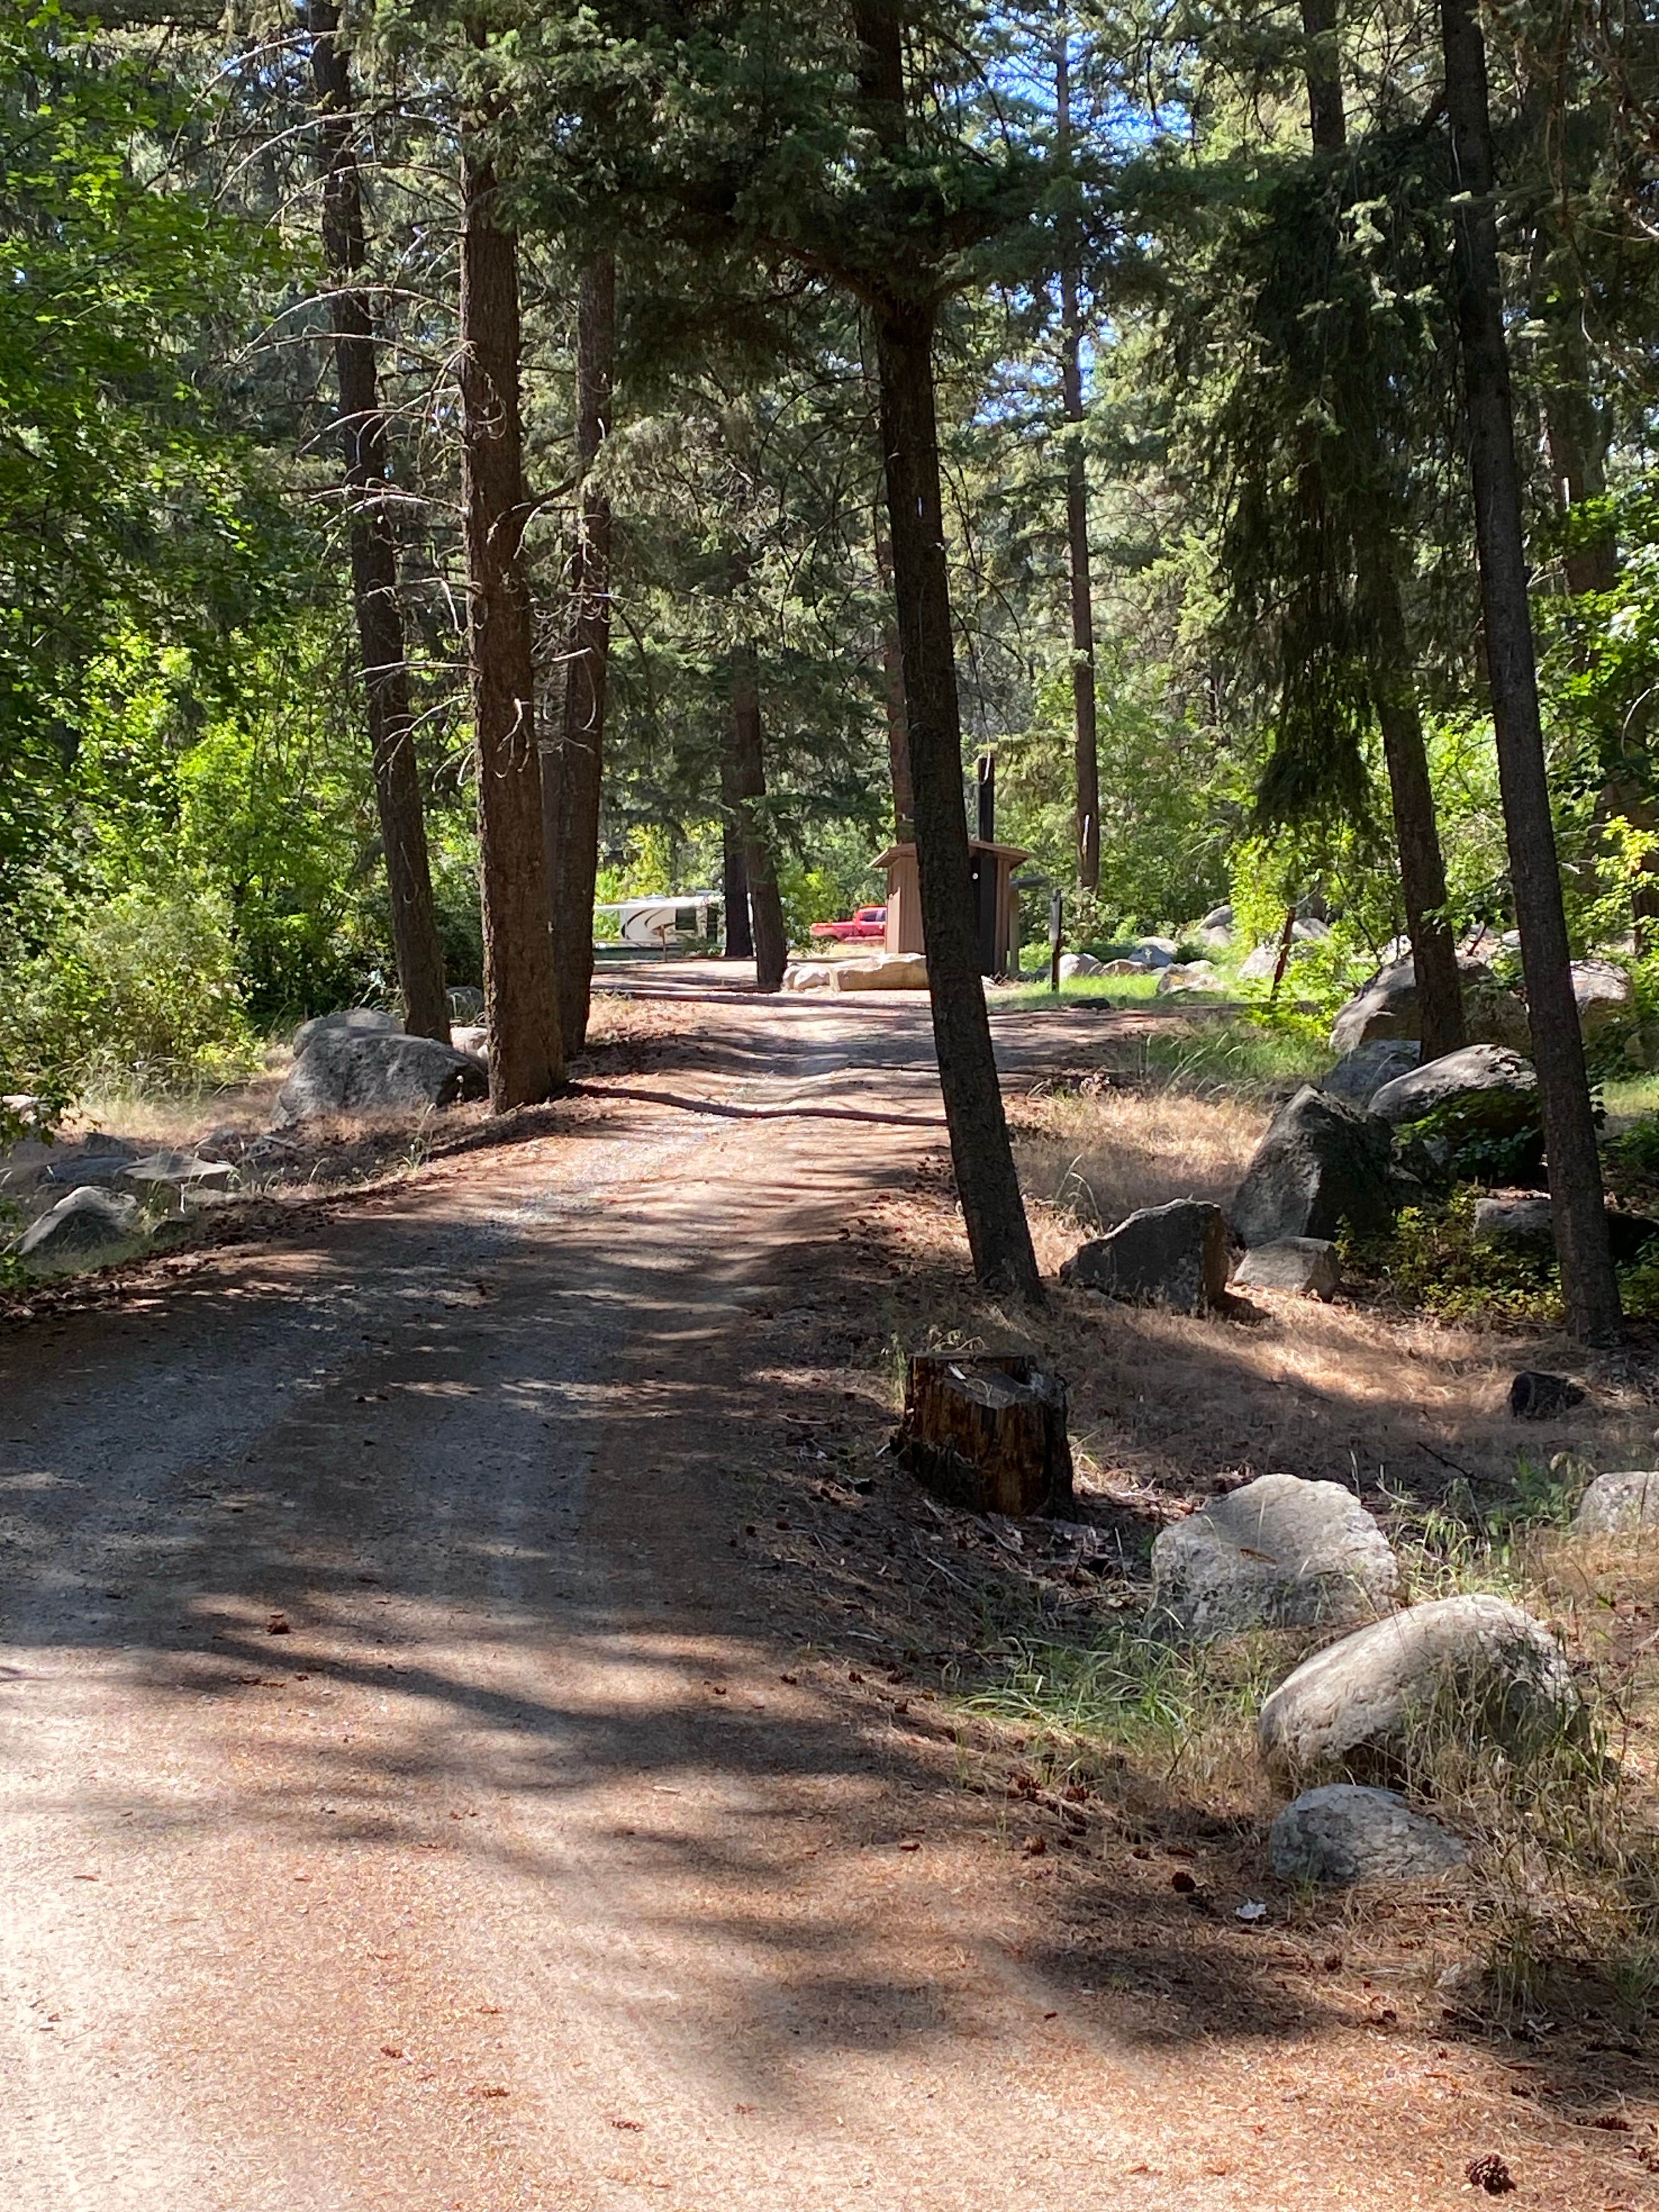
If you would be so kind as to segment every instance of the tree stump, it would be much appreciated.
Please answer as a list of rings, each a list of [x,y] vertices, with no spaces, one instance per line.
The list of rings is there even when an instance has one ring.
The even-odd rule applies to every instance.
[[[1017,1516],[1068,1511],[1073,1499],[1073,1467],[1066,1427],[1066,1394],[1063,1381],[1040,1372],[1029,1354],[921,1353],[908,1358],[903,1418],[894,1443],[899,1462],[936,1497],[963,1509]]]

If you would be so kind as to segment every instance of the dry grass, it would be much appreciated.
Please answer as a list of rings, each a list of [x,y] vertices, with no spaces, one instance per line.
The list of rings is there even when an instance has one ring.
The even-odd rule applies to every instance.
[[[1029,1194],[1091,1229],[1110,1224],[1136,1209],[1187,1196],[1220,1203],[1230,1198],[1270,1117],[1265,1107],[1237,1100],[1194,1098],[1166,1087],[1104,1091],[1094,1096],[1064,1091],[1024,1099],[1011,1110],[1022,1183]]]

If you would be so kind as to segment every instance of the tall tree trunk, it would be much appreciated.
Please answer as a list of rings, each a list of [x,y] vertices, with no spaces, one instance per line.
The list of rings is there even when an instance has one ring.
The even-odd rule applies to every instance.
[[[520,392],[520,325],[515,240],[495,219],[496,183],[493,165],[478,149],[473,130],[464,123],[459,322],[464,495],[469,591],[469,658],[477,752],[486,1012],[492,1109],[497,1112],[548,1097],[563,1082],[564,1068],[549,944],[550,923],[534,709],[532,613],[521,558],[525,513]]]
[[[752,935],[757,988],[765,994],[779,990],[787,963],[787,942],[778,888],[775,858],[757,802],[765,799],[765,785],[762,714],[755,659],[751,649],[739,647],[732,656],[729,786],[737,821],[752,920]]]
[[[750,912],[748,880],[733,771],[733,750],[729,742],[721,760],[722,813],[722,897],[725,921],[722,957],[746,961],[754,957],[754,940]]]
[[[1447,894],[1443,852],[1401,590],[1402,558],[1396,533],[1381,506],[1380,490],[1358,543],[1357,587],[1369,650],[1371,693],[1383,742],[1408,934],[1413,949],[1424,1061],[1461,1049],[1468,1038],[1454,935],[1444,912]],[[1301,0],[1312,143],[1321,154],[1335,158],[1346,148],[1346,118],[1339,48],[1337,0]],[[1371,463],[1382,458],[1374,440]]]
[[[1555,1235],[1569,1325],[1577,1336],[1593,1340],[1617,1334],[1621,1321],[1582,1040],[1570,972],[1570,955],[1542,738],[1497,239],[1495,180],[1484,40],[1472,0],[1440,0],[1446,93],[1457,193],[1453,202],[1459,324],[1488,668],[1506,832],[1546,1141]]]
[[[956,1179],[975,1273],[981,1283],[1036,1298],[1041,1286],[1008,1136],[979,965],[977,927],[970,883],[962,773],[960,724],[945,544],[933,361],[935,309],[929,297],[894,289],[873,301],[880,412],[914,793],[920,896],[936,1049]],[[878,145],[901,152],[907,131],[898,0],[852,0],[853,21],[860,46],[859,94]]]
[[[368,724],[373,776],[386,861],[395,958],[408,1032],[448,1041],[449,1027],[441,944],[435,914],[413,727],[395,541],[383,498],[389,475],[386,425],[379,395],[374,319],[362,278],[367,258],[360,175],[355,144],[355,106],[349,63],[337,40],[337,13],[331,0],[311,0],[309,23],[323,185],[322,235],[329,277],[355,610]]]
[[[877,515],[874,535],[876,562],[885,598],[881,631],[884,697],[895,839],[901,843],[914,840],[915,803],[910,767],[908,732],[906,716],[902,648],[893,604],[893,565],[891,544],[881,517]]]
[[[895,842],[906,842],[914,839],[914,805],[904,698],[902,660],[894,604],[892,549],[884,518],[884,454],[879,444],[879,404],[868,321],[861,313],[860,325],[862,378],[866,397],[874,418],[878,489],[872,518],[872,540],[876,568],[882,595],[881,651]]]
[[[1073,223],[1067,218],[1060,270],[1062,402],[1066,425],[1066,503],[1074,728],[1076,842],[1080,889],[1086,896],[1098,890],[1100,832],[1096,670],[1081,360],[1082,330]],[[1062,15],[1060,37],[1055,57],[1056,123],[1062,166],[1069,161],[1072,140],[1068,18]]]
[[[615,348],[615,265],[612,255],[602,252],[587,264],[580,279],[577,321],[576,459],[582,485],[571,569],[571,608],[556,773],[550,817],[549,866],[553,914],[553,958],[563,1047],[568,1056],[582,1049],[589,1018],[592,969],[592,927],[603,778],[603,742],[611,619],[611,516],[609,497],[591,473],[609,427]]]

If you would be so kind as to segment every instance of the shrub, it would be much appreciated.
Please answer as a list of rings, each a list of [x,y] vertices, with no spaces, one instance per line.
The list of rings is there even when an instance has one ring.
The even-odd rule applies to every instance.
[[[1340,1239],[1345,1272],[1358,1280],[1370,1280],[1403,1305],[1458,1322],[1527,1322],[1556,1325],[1561,1314],[1559,1278],[1553,1257],[1475,1242],[1474,1213],[1480,1193],[1474,1186],[1462,1186],[1443,1205],[1404,1208],[1389,1235],[1378,1239]]]
[[[12,1077],[25,1088],[80,1091],[94,1086],[185,1092],[249,1072],[259,1060],[242,1002],[228,904],[221,896],[186,879],[167,886],[140,885],[63,917],[44,948],[14,970],[9,1055]]]

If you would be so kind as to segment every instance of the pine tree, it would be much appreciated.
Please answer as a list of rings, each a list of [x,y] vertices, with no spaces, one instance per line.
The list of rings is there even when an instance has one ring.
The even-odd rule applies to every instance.
[[[389,476],[386,420],[380,400],[374,320],[364,277],[367,248],[356,138],[356,118],[349,64],[337,38],[338,14],[331,0],[310,0],[309,23],[323,185],[323,243],[329,273],[354,601],[368,712],[372,767],[386,861],[396,963],[409,1033],[449,1040],[442,952],[434,902],[398,587],[397,546],[383,496]]]
[[[1497,232],[1495,173],[1484,40],[1473,0],[1440,0],[1446,94],[1457,191],[1453,204],[1459,318],[1467,423],[1492,703],[1513,888],[1546,1141],[1554,1229],[1569,1324],[1576,1334],[1592,1342],[1617,1335],[1621,1317],[1571,961],[1542,735]]]
[[[522,558],[526,510],[520,400],[520,323],[516,241],[499,219],[497,173],[477,117],[462,124],[463,207],[459,300],[460,381],[464,415],[463,476],[469,594],[468,650],[477,753],[486,1012],[492,1109],[497,1113],[547,1098],[563,1081],[564,1069],[550,945],[550,927],[538,757],[535,735],[533,621]]]

